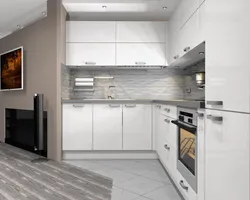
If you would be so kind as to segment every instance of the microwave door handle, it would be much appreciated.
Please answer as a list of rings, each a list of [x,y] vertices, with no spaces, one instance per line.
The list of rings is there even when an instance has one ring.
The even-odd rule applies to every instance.
[[[178,126],[178,127],[190,132],[195,133],[197,131],[197,127],[189,125],[187,125],[183,123],[178,120],[174,120],[170,122],[172,123]]]

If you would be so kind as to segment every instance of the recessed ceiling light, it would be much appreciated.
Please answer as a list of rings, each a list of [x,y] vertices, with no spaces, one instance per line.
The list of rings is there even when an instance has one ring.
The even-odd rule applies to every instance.
[[[108,7],[105,5],[103,5],[102,8],[105,9]]]
[[[41,13],[44,15],[48,14],[44,11]]]
[[[167,6],[165,6],[163,7],[161,8],[165,10],[167,9]]]
[[[199,52],[199,55],[204,55],[206,53],[202,52]]]

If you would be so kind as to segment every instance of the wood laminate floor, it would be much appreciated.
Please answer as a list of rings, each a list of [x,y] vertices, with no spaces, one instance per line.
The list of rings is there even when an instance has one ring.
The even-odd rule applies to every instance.
[[[82,169],[65,163],[60,163],[52,161],[41,163],[33,163],[30,161],[39,157],[36,155],[6,144],[0,143],[0,200],[111,200],[112,184],[113,186],[112,179],[106,177],[87,170]]]

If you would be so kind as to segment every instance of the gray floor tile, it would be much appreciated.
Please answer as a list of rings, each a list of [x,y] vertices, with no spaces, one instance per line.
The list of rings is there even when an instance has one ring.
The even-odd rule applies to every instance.
[[[126,190],[133,192],[137,194],[142,195],[149,192],[154,190],[164,185],[163,183],[157,181],[151,180],[147,178],[141,177],[136,177],[138,178],[131,179],[127,181],[122,183],[118,183],[117,186]]]
[[[163,169],[159,169],[157,170],[151,171],[147,173],[142,175],[143,177],[150,178],[150,179],[162,182],[166,184],[172,184],[168,176],[164,170]]]
[[[111,200],[132,200],[139,196],[139,195],[125,190],[120,188],[114,187],[113,188],[112,192],[112,196]]]
[[[124,182],[137,177],[139,176],[120,170],[118,169],[111,169],[101,174],[105,176],[113,179],[113,184],[116,185],[116,184]]]
[[[174,187],[170,185],[169,186],[165,186],[157,189],[148,193],[143,195],[144,196],[153,200],[181,200],[181,198]]]

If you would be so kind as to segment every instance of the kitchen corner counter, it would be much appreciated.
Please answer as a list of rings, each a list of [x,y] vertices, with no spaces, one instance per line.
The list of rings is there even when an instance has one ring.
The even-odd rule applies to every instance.
[[[83,103],[89,104],[93,103],[94,104],[149,104],[153,103],[153,100],[137,99],[62,99],[62,103],[80,103],[85,104]]]
[[[173,105],[178,107],[191,108],[201,109],[205,109],[205,101],[201,101],[185,100],[154,100],[153,103],[160,104]]]
[[[171,105],[179,107],[193,108],[200,109],[204,109],[205,107],[205,102],[203,101],[182,100],[160,100],[140,99],[62,99],[62,103],[65,104],[70,104],[74,103],[85,104],[149,104],[153,103],[160,104]]]

